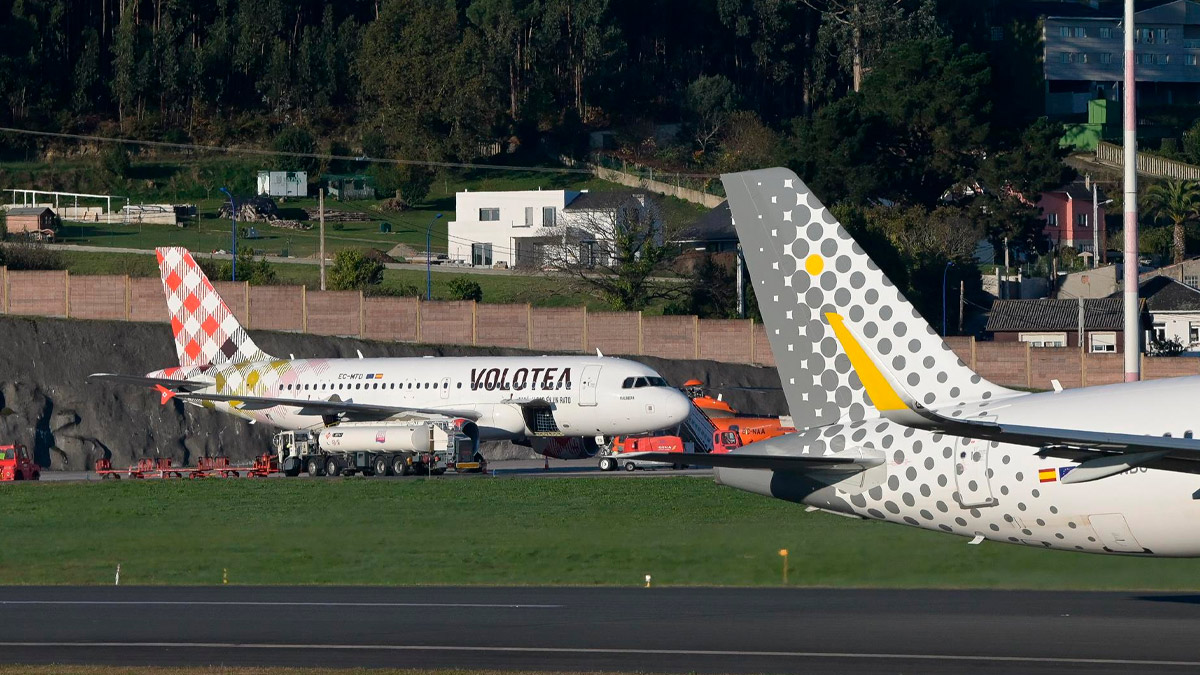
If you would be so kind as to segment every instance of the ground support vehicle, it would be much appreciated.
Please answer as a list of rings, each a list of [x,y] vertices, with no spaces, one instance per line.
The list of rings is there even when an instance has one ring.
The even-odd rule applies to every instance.
[[[25,446],[21,445],[2,445],[0,449],[0,481],[40,480],[41,467],[32,460]]]
[[[228,457],[219,456],[217,457],[200,457],[195,468],[183,470],[189,474],[191,478],[203,478],[212,476],[229,477],[238,477],[242,469],[238,469],[230,464]]]
[[[687,468],[686,455],[695,453],[695,446],[691,443],[683,441],[679,436],[642,436],[638,437],[615,437],[610,447],[600,450],[599,468],[604,471],[612,471],[620,467],[628,471],[634,471],[638,469],[669,468],[679,469]],[[642,460],[638,456],[648,452],[668,453],[680,453],[680,461],[672,464],[663,462]]]
[[[478,433],[474,423],[463,420],[448,421],[417,421],[406,423],[341,423],[314,430],[283,431],[275,435],[272,444],[281,469],[287,476],[296,476],[303,471],[312,476],[325,475],[330,476],[359,474],[373,476],[421,474],[440,475],[451,467],[461,471],[482,470],[486,465],[478,449]]]

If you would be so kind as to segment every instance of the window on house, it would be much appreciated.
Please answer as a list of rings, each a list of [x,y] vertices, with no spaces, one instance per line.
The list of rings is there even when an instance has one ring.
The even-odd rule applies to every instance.
[[[1194,345],[1200,342],[1200,323],[1194,322],[1189,323],[1189,345]]]
[[[1060,55],[1060,62],[1064,64],[1073,63],[1073,53],[1063,52]]]
[[[1047,225],[1051,227],[1058,227],[1058,213],[1051,212],[1046,214]]]
[[[1087,227],[1089,218],[1088,214],[1076,214],[1076,225],[1080,227]]]
[[[1184,58],[1185,58],[1185,64],[1189,66],[1197,66],[1197,54],[1186,54]]]
[[[580,243],[580,264],[585,267],[594,267],[597,263],[597,250],[595,241],[584,241]]]
[[[1100,63],[1106,65],[1111,64],[1112,60],[1112,53],[1102,53],[1099,55]]]
[[[1149,44],[1154,44],[1154,29],[1141,28],[1136,30],[1136,40],[1138,43]]]
[[[1105,332],[1103,333],[1093,333],[1089,335],[1089,350],[1094,353],[1116,353],[1116,332]]]
[[[492,258],[492,243],[474,243],[472,246],[472,264],[478,266],[491,266],[493,261]]]
[[[1154,323],[1151,330],[1153,339],[1158,342],[1166,342],[1166,330],[1165,323]]]
[[[1159,44],[1169,44],[1170,40],[1170,36],[1169,29],[1156,29],[1156,37]]]
[[[542,227],[554,227],[556,224],[556,207],[543,207],[542,212]]]
[[[534,207],[525,207],[524,211],[525,221],[525,226],[530,227],[534,225]]]
[[[1200,288],[1200,275],[1190,274],[1185,274],[1183,278],[1183,283],[1190,286],[1194,288]]]
[[[1079,63],[1084,64],[1088,63],[1088,53],[1078,53],[1076,56],[1076,62]]]
[[[1059,35],[1062,37],[1070,37],[1070,27],[1066,26],[1061,26],[1059,30]]]
[[[1087,32],[1086,27],[1081,26],[1077,26],[1072,28],[1072,36],[1078,38],[1082,38],[1087,37]]]
[[[1113,29],[1110,27],[1101,27],[1099,30],[1099,37],[1103,39],[1113,39]]]
[[[499,221],[500,217],[499,212],[499,208],[479,208],[479,221]]]
[[[1067,347],[1067,342],[1066,333],[1061,332],[1055,333],[1030,333],[1019,333],[1019,341],[1028,343],[1035,347]]]
[[[1170,60],[1170,55],[1166,54],[1154,54],[1154,63],[1157,65],[1165,65],[1169,64]]]

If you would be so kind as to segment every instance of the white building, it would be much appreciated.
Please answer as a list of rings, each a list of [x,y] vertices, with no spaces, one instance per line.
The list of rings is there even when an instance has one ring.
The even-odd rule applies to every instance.
[[[568,259],[593,264],[601,263],[607,237],[623,205],[645,210],[648,201],[645,194],[626,190],[597,192],[562,190],[535,190],[531,191],[461,192],[456,194],[456,220],[448,222],[448,256],[450,260],[478,266],[491,266],[502,263],[510,267],[541,266],[550,256],[559,256],[569,247]]]
[[[275,197],[307,197],[307,173],[303,171],[296,172],[286,171],[259,171],[257,175],[257,194]]]

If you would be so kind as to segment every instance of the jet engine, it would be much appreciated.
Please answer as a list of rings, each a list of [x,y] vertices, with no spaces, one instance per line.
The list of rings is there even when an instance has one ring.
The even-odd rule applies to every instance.
[[[584,437],[558,437],[532,437],[528,439],[530,446],[538,453],[557,459],[583,459],[595,456],[600,449],[595,437],[590,436]]]

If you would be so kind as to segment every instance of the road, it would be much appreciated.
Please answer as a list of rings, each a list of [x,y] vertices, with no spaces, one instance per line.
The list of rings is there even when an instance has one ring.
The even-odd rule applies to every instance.
[[[528,459],[520,460],[496,460],[489,462],[488,476],[509,476],[533,478],[565,478],[585,476],[626,477],[668,476],[676,475],[712,476],[711,468],[696,468],[678,471],[669,469],[641,470],[633,472],[624,471],[604,472],[599,470],[596,459],[566,460],[551,459],[548,463],[551,469],[545,470],[545,460]],[[69,481],[78,482],[100,480],[100,476],[92,471],[44,471],[41,479],[48,482]],[[441,477],[448,479],[463,478],[461,479],[482,478],[477,474],[466,474],[460,475],[451,473]],[[412,480],[418,476],[401,477],[393,476],[385,480]],[[301,475],[298,479],[310,479],[305,475]],[[276,478],[283,478],[283,474],[276,474]],[[327,480],[325,476],[315,480]]]
[[[328,666],[726,673],[759,672],[920,673],[1007,672],[1040,673],[1193,672],[1200,668],[1200,594],[813,589],[473,588],[13,587],[0,588],[0,662],[110,664],[130,666],[167,665]]]

